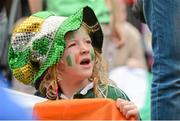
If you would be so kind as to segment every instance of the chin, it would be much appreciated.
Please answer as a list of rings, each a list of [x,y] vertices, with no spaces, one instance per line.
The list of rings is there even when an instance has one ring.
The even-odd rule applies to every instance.
[[[92,73],[82,73],[80,74],[86,78],[88,78],[92,76]]]
[[[90,72],[84,72],[86,71],[79,73],[78,75],[83,79],[84,79],[88,78],[92,76],[92,71]]]

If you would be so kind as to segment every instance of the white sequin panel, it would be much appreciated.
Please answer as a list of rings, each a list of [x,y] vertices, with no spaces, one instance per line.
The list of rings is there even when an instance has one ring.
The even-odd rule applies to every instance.
[[[16,52],[18,51],[19,52],[23,51],[24,49],[31,39],[35,34],[35,32],[27,32],[23,33],[17,33],[13,34],[12,39],[11,37],[12,41],[11,42],[13,50]]]
[[[66,17],[55,16],[51,16],[47,18],[43,23],[41,28],[39,32],[37,32],[36,36],[32,38],[32,41],[37,40],[45,36],[49,33],[53,33],[53,38],[54,36],[54,35],[57,29],[60,25],[66,18]]]
[[[30,45],[32,45],[32,42],[35,41],[41,40],[41,38],[47,38],[49,41],[49,49],[51,48],[55,34],[58,28],[66,18],[67,17],[54,16],[50,16],[52,17],[47,18],[43,23],[41,28],[39,32],[38,31],[34,37],[33,37]],[[40,65],[42,63],[46,60],[48,53],[45,54],[47,55],[42,55],[37,52],[38,51],[32,50],[32,54],[31,59],[34,61],[39,61]]]
[[[47,57],[45,56],[47,55],[42,55],[35,51],[34,50],[31,54],[31,59],[29,59],[35,62],[38,62],[40,64],[44,61],[45,61]]]

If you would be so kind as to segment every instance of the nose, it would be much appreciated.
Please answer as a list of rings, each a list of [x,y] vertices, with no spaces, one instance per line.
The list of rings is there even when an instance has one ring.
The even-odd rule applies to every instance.
[[[89,52],[89,47],[87,45],[83,44],[81,44],[80,47],[80,54],[88,54]]]

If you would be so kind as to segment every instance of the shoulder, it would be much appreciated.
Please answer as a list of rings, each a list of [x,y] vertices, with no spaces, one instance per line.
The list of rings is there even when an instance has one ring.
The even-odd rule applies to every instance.
[[[117,98],[121,98],[127,100],[129,100],[128,96],[126,95],[124,91],[123,91],[115,85],[110,84],[108,85],[107,94],[107,98],[112,98],[110,99],[116,100]]]
[[[39,97],[46,98],[46,96],[42,94],[38,89],[34,94],[34,95]]]

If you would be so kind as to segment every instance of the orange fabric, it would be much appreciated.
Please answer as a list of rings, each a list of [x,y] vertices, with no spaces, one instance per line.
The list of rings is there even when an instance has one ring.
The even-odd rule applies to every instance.
[[[126,120],[126,118],[121,114],[119,110],[116,106],[116,102],[114,100],[108,99],[75,99],[71,100],[63,100],[51,101],[47,101],[40,103],[38,103],[34,106],[33,113],[38,119],[43,120]]]

